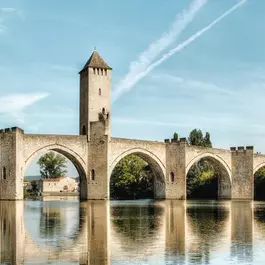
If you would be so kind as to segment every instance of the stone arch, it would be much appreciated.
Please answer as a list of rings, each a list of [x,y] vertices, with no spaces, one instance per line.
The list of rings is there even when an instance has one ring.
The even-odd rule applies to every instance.
[[[264,191],[264,185],[263,181],[259,181],[261,180],[255,176],[256,174],[259,170],[260,169],[264,167],[265,169],[265,162],[262,162],[260,163],[254,167],[253,172],[253,177],[251,183],[251,188],[253,193],[252,194],[254,200],[258,200],[263,201],[265,200]]]
[[[127,156],[133,154],[141,158],[149,164],[155,176],[154,183],[154,197],[157,199],[161,199],[165,198],[165,185],[166,181],[165,172],[166,171],[165,166],[163,163],[156,155],[149,151],[145,149],[141,148],[134,148],[127,150],[118,155],[115,159],[114,158],[111,164],[110,163],[108,181],[110,182],[111,175],[117,163]]]
[[[265,162],[263,162],[259,164],[254,168],[253,173],[253,177],[255,174],[260,168],[265,167]]]
[[[231,173],[231,169],[222,157],[219,156],[209,152],[198,155],[198,156],[195,157],[190,161],[186,167],[186,178],[189,171],[194,164],[204,158],[212,162],[214,166],[218,168],[218,170],[220,173],[220,175],[218,179],[218,198],[221,199],[231,199],[232,178]]]
[[[51,144],[53,145],[48,145],[40,148],[36,150],[29,155],[25,159],[25,163],[23,175],[26,171],[27,168],[35,157],[42,152],[54,151],[59,153],[63,155],[69,159],[73,164],[78,172],[80,180],[80,191],[79,189],[80,195],[80,199],[82,200],[86,200],[88,196],[87,191],[87,167],[85,161],[74,151],[65,146],[58,144]]]

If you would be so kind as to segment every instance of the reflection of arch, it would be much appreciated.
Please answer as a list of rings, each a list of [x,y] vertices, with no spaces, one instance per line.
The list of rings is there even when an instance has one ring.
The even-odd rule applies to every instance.
[[[25,248],[24,257],[25,259],[40,258],[44,257],[49,259],[59,261],[58,258],[74,262],[80,262],[80,264],[87,264],[86,257],[83,257],[81,253],[89,251],[88,244],[89,232],[87,231],[89,214],[88,209],[88,202],[83,202],[79,203],[70,203],[71,211],[65,211],[63,215],[58,216],[63,222],[55,222],[54,224],[58,229],[58,233],[50,235],[53,240],[49,241],[36,240],[35,233],[33,233],[30,225],[25,218],[26,214],[21,220],[21,215],[17,216],[17,221],[22,221],[25,232],[25,245],[31,247]],[[42,211],[37,211],[41,215],[44,209],[49,213],[44,216],[45,217],[39,216],[39,220],[47,223],[46,219],[53,215],[50,220],[54,220],[54,211],[58,210],[63,210],[66,208],[64,207],[55,208],[52,202],[45,202],[45,207],[27,204],[27,211],[30,211],[36,214],[36,209],[41,209]],[[70,220],[69,224],[71,229],[68,228],[67,233],[61,233],[62,227],[67,229],[66,220]],[[73,215],[72,218],[67,218],[67,213]],[[42,230],[40,225],[40,233],[45,231],[48,228]],[[71,220],[75,220],[74,226]],[[68,251],[65,252],[66,246]],[[46,234],[43,238],[47,238]],[[21,239],[19,242],[21,245]]]
[[[51,145],[45,146],[31,153],[25,160],[25,165],[24,170],[26,171],[27,168],[30,164],[33,159],[39,154],[45,152],[54,151],[59,153],[63,155],[69,159],[77,169],[80,179],[80,199],[87,199],[87,181],[86,164],[82,158],[77,153],[70,149],[65,146],[58,144],[55,144]]]
[[[165,198],[165,167],[161,160],[155,155],[149,151],[145,149],[139,148],[132,148],[122,153],[116,157],[113,161],[110,166],[109,175],[109,182],[112,173],[114,169],[118,162],[128,155],[134,154],[135,155],[141,158],[149,164],[155,176],[154,185],[154,192],[155,198]]]
[[[231,175],[231,170],[229,166],[227,164],[220,156],[212,154],[207,152],[199,155],[192,159],[186,167],[186,176],[193,165],[202,159],[206,159],[212,163],[218,170],[218,198],[226,199],[230,199],[231,197],[231,188],[232,184]]]

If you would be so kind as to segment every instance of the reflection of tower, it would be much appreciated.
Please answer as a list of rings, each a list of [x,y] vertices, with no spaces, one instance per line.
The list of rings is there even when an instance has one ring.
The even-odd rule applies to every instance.
[[[110,264],[109,253],[108,239],[109,231],[109,203],[104,201],[92,201],[87,203],[88,225],[88,245],[89,255],[87,264],[92,265],[98,265],[96,264],[106,265]]]
[[[24,241],[25,237],[24,226],[23,212],[24,208],[23,202],[19,201],[14,201],[10,202],[4,201],[0,201],[0,261],[1,264],[12,264],[16,265],[23,264],[24,248]]]
[[[166,248],[166,252],[167,254],[175,256],[177,260],[177,264],[181,264],[185,262],[185,214],[186,210],[185,207],[185,202],[183,201],[174,201],[167,200],[165,203],[166,209],[165,213],[166,235],[166,243],[165,241]]]
[[[253,258],[253,245],[252,247],[253,241],[253,224],[252,226],[253,219],[252,202],[248,201],[249,202],[232,201],[231,206],[231,244],[232,242],[231,249],[231,254],[232,258],[236,258],[240,262],[252,262]]]

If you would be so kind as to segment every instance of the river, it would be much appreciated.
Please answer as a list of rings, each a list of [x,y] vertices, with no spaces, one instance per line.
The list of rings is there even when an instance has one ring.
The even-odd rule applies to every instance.
[[[98,201],[80,202],[72,199],[64,200],[52,200],[46,201],[0,202],[0,225],[1,229],[0,254],[1,264],[84,264],[103,265],[112,264],[116,265],[137,264],[264,264],[265,256],[265,202],[207,201],[156,201],[148,200],[126,201]]]

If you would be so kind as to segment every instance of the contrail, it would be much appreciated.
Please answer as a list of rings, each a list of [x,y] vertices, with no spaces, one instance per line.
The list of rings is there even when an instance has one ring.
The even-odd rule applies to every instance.
[[[123,92],[128,91],[138,82],[143,78],[155,68],[161,64],[169,58],[176,53],[181,51],[186,47],[208,31],[227,16],[234,11],[244,4],[244,3],[248,1],[249,0],[242,0],[224,13],[212,22],[207,26],[200,30],[189,38],[170,51],[164,55],[163,55],[161,59],[158,60],[149,66],[146,70],[142,72],[135,78],[133,83],[132,83]]]
[[[143,52],[139,55],[138,60],[130,63],[130,69],[127,75],[121,80],[113,94],[113,99],[114,101],[124,92],[130,89],[137,81],[139,75],[147,69],[155,58],[165,49],[175,41],[175,40],[185,29],[193,20],[195,16],[199,11],[206,3],[209,0],[193,0],[187,9],[178,14],[176,18],[169,31],[165,33],[157,40],[150,44],[148,48]]]

